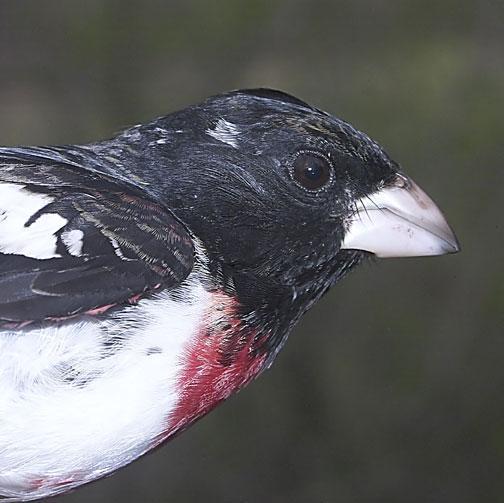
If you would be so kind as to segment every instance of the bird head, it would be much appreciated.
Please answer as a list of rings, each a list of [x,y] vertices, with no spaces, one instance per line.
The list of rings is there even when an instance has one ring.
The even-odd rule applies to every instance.
[[[244,300],[256,306],[272,296],[273,304],[288,297],[301,315],[333,284],[366,256],[386,257],[436,255],[458,251],[457,240],[437,206],[400,168],[376,142],[349,124],[282,92],[264,89],[231,92],[213,97],[200,104],[159,119],[148,126],[141,137],[149,139],[148,165],[162,185],[157,187],[159,198],[165,201],[175,214],[204,245],[211,262],[218,265],[227,282]],[[150,173],[141,173],[147,180]]]

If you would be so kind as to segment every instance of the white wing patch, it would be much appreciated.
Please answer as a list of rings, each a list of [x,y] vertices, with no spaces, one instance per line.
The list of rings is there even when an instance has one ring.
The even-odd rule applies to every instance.
[[[78,229],[62,232],[61,238],[67,249],[70,254],[78,257],[82,256],[83,240],[84,235],[83,231]]]
[[[221,118],[217,123],[214,129],[207,129],[207,134],[218,140],[231,146],[238,149],[238,144],[237,139],[240,133],[240,132],[236,124],[227,121]]]
[[[34,214],[52,202],[53,198],[47,195],[30,192],[22,185],[3,183],[0,186],[0,252],[11,254],[16,254],[38,259],[47,259],[61,257],[56,251],[57,239],[55,233],[67,223],[67,219],[55,213],[43,214],[28,226],[25,225]]]

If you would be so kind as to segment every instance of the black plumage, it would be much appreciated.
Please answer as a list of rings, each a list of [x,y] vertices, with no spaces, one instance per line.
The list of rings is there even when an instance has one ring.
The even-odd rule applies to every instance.
[[[50,195],[54,200],[35,213],[25,224],[27,228],[45,214],[58,214],[68,222],[57,232],[57,250],[59,257],[42,260],[15,254],[0,254],[0,319],[4,322],[23,322],[66,318],[97,308],[104,308],[122,303],[135,296],[159,288],[172,286],[183,280],[190,272],[193,262],[193,246],[191,238],[181,223],[166,209],[145,197],[139,188],[119,178],[115,180],[104,172],[87,168],[86,160],[92,160],[92,155],[73,147],[56,149],[31,148],[0,149],[0,182],[21,184],[27,192]],[[83,247],[79,257],[72,255],[62,241],[63,232],[81,230]],[[74,155],[80,153],[80,164],[76,164]]]
[[[59,319],[112,306],[122,306],[130,299],[179,284],[193,269],[195,240],[202,245],[212,274],[207,288],[222,288],[236,297],[248,321],[275,327],[265,346],[276,351],[297,319],[337,281],[369,254],[362,250],[339,250],[351,215],[355,212],[355,203],[393,182],[401,171],[379,145],[347,123],[280,91],[260,89],[229,92],[143,125],[134,126],[111,139],[83,146],[0,148],[0,182],[21,184],[29,191],[51,195],[55,200],[33,216],[32,221],[44,213],[56,213],[68,221],[57,233],[59,258],[43,259],[0,255],[0,321],[15,322]],[[326,179],[322,187],[299,183],[293,170],[302,155],[310,170],[327,166]],[[60,238],[68,230],[83,231],[82,257],[71,256]]]
[[[0,148],[0,340],[2,344],[0,408],[6,412],[0,423],[0,495],[19,501],[55,495],[111,473],[181,432],[249,382],[270,365],[298,320],[329,288],[372,253],[381,257],[445,254],[459,250],[456,238],[436,205],[375,142],[346,123],[280,91],[261,89],[226,93],[143,125],[135,126],[108,140],[81,146]]]

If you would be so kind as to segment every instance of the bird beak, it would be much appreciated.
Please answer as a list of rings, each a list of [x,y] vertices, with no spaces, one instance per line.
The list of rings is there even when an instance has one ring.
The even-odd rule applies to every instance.
[[[367,198],[359,200],[353,213],[347,222],[347,230],[340,249],[357,249],[370,252],[379,257],[398,257],[439,255],[458,252],[460,248],[457,239],[440,210],[428,195],[412,180],[399,173],[394,183],[379,190]]]

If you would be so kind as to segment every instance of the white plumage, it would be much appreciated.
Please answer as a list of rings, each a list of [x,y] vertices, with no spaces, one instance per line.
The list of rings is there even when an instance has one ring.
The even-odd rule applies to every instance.
[[[83,242],[84,234],[80,229],[73,229],[75,230],[66,231],[62,233],[62,240],[71,255],[79,257],[82,255]]]
[[[98,478],[130,462],[148,450],[167,427],[167,421],[179,398],[176,385],[178,373],[182,367],[186,347],[192,341],[210,303],[210,294],[205,291],[198,279],[201,275],[201,267],[197,267],[187,280],[170,295],[166,292],[124,309],[106,321],[87,320],[70,325],[32,330],[26,333],[5,331],[0,333],[0,479],[1,494],[18,499],[33,499],[65,491],[75,485]],[[186,301],[182,303],[173,300],[182,297]],[[49,485],[60,484],[56,489]]]
[[[232,123],[221,118],[218,121],[214,129],[207,129],[207,134],[218,140],[231,146],[238,149],[238,144],[237,140],[240,132],[236,124]]]
[[[52,202],[53,198],[47,195],[31,192],[20,185],[8,183],[0,183],[0,252],[11,254],[18,254],[39,259],[46,259],[60,257],[56,252],[57,239],[55,233],[67,223],[66,219],[55,213],[47,213],[40,216],[31,225],[26,225],[30,218],[43,208]]]

